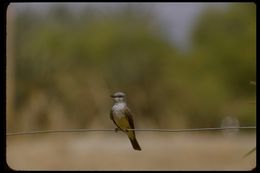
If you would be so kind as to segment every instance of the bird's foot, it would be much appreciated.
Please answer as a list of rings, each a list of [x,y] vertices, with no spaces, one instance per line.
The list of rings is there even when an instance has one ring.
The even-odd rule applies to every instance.
[[[116,134],[119,130],[119,128],[115,128],[115,129]]]

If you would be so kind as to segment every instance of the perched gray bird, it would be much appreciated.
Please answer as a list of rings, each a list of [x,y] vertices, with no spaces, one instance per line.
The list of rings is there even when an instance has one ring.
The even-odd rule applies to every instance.
[[[114,99],[115,102],[111,110],[110,115],[111,120],[113,121],[118,128],[128,135],[128,137],[132,145],[135,150],[141,150],[141,148],[138,143],[135,135],[135,131],[126,129],[134,129],[134,123],[132,115],[130,110],[127,106],[125,99],[125,94],[122,92],[117,92],[110,96]]]

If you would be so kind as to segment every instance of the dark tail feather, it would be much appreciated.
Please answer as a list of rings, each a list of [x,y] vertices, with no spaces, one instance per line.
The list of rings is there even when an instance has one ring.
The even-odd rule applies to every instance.
[[[136,139],[137,138],[130,139],[132,138],[129,138],[132,145],[135,150],[141,150],[141,148],[138,143]]]

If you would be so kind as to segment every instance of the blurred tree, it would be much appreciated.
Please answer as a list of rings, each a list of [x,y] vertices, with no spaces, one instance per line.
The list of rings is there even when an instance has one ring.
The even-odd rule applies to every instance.
[[[205,97],[200,97],[204,100],[208,96],[210,102],[205,102],[204,109],[209,109],[209,103],[215,103],[214,108],[220,108],[219,110],[211,111],[216,113],[223,117],[226,113],[231,114],[236,114],[243,123],[247,124],[251,124],[255,122],[255,110],[250,106],[246,100],[255,95],[254,89],[249,85],[249,81],[255,80],[256,74],[256,7],[254,3],[237,3],[232,5],[226,10],[221,11],[216,9],[210,8],[204,12],[195,29],[193,37],[194,50],[193,53],[193,61],[198,61],[191,64],[196,66],[194,71],[199,77],[202,84],[200,85],[196,85],[196,87],[201,87],[197,94],[201,96],[205,95]]]
[[[22,129],[32,129],[83,128],[92,124],[103,126],[113,126],[109,119],[109,113],[112,103],[109,95],[116,91],[123,91],[127,93],[127,99],[138,124],[157,126],[162,128],[209,127],[219,126],[222,119],[227,116],[237,117],[240,121],[240,125],[252,125],[255,121],[255,105],[248,104],[248,100],[255,96],[254,88],[250,87],[249,81],[255,80],[256,43],[256,20],[255,5],[251,3],[240,3],[229,6],[226,11],[211,9],[206,10],[201,16],[193,34],[193,50],[185,55],[179,54],[174,45],[170,43],[163,29],[153,15],[145,8],[128,5],[123,6],[120,10],[115,10],[108,13],[89,7],[75,15],[65,6],[57,6],[51,9],[47,14],[43,15],[27,10],[17,15],[15,20],[14,37],[15,81],[16,85],[15,102],[15,121],[19,123],[13,128]]]
[[[248,85],[249,81],[255,79],[256,51],[256,7],[254,3],[242,3],[232,5],[229,10],[221,12],[216,10],[208,9],[202,17],[194,34],[194,49],[197,52],[205,52],[203,56],[198,56],[198,59],[203,62],[209,62],[204,67],[215,72],[221,79],[225,80],[224,82],[232,88],[228,91],[233,94],[242,96],[254,93],[251,89],[250,85]]]
[[[97,14],[99,11],[91,10],[87,13],[82,13],[86,18],[73,16],[66,7],[63,6],[51,9],[49,14],[44,16],[38,14],[28,15],[32,12],[26,11],[19,15],[16,20],[16,52],[17,66],[16,77],[18,88],[16,99],[16,104],[17,112],[23,112],[19,116],[29,116],[24,121],[33,118],[32,122],[22,126],[29,126],[24,128],[56,128],[61,126],[56,126],[50,127],[51,122],[58,116],[55,110],[60,110],[60,119],[68,119],[70,127],[84,127],[90,124],[95,120],[102,122],[109,121],[108,117],[111,103],[109,96],[112,92],[119,90],[125,91],[131,99],[130,104],[135,105],[138,114],[145,118],[158,123],[155,119],[161,111],[152,105],[157,105],[161,107],[168,106],[159,99],[165,85],[161,79],[163,66],[164,56],[174,52],[168,42],[158,32],[158,27],[154,21],[150,20],[151,16],[147,11],[142,12],[138,10],[134,10],[127,6],[121,10],[105,16],[101,15],[93,15],[89,13]],[[33,113],[38,115],[31,116],[27,115]],[[42,105],[33,105],[36,103],[42,103]],[[57,121],[61,124],[65,121]]]

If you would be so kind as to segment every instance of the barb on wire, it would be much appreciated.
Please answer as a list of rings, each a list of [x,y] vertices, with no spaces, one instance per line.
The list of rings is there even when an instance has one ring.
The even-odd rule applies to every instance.
[[[230,127],[212,128],[205,128],[187,129],[128,129],[126,130],[135,131],[146,131],[163,132],[188,132],[205,131],[215,131],[233,129],[256,129],[256,127],[252,126],[248,126],[246,127]],[[68,130],[50,130],[42,131],[24,132],[19,132],[7,133],[6,136],[25,135],[35,134],[58,133],[63,133],[80,132],[86,132],[103,131],[115,131],[115,129],[72,129]]]

